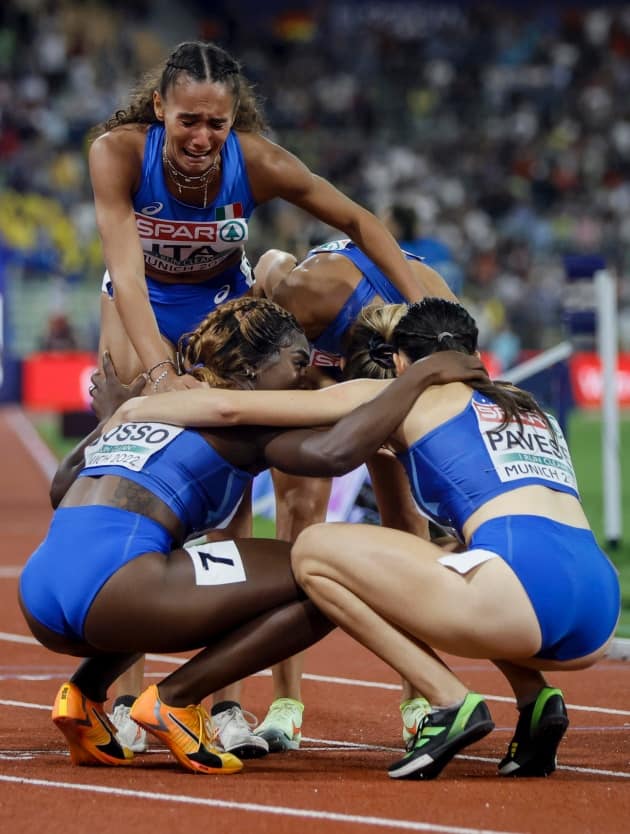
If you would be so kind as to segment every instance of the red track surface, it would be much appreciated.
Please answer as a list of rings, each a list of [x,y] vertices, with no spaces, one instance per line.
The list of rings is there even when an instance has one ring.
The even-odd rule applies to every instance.
[[[438,779],[428,783],[396,782],[387,778],[386,766],[400,755],[397,676],[377,659],[337,631],[307,653],[305,690],[305,738],[300,752],[274,755],[249,763],[240,775],[211,777],[184,773],[162,750],[155,748],[124,770],[71,767],[62,738],[50,720],[50,705],[60,684],[74,670],[74,659],[46,651],[29,638],[15,599],[18,571],[45,531],[50,515],[46,478],[33,456],[43,462],[43,452],[25,448],[19,414],[10,409],[0,412],[0,521],[2,533],[0,564],[0,831],[16,834],[91,832],[125,834],[224,830],[231,834],[313,832],[421,831],[447,834],[493,832],[510,834],[626,834],[630,828],[630,663],[606,660],[591,671],[550,676],[564,691],[572,724],[560,748],[559,769],[548,780],[505,780],[496,776],[496,765],[510,739],[516,715],[504,680],[488,663],[453,659],[451,663],[473,689],[487,694],[497,729],[454,760]],[[262,674],[246,681],[244,699],[247,708],[263,716],[271,694],[270,678]],[[158,677],[173,668],[176,658],[155,658],[148,663],[148,674]]]

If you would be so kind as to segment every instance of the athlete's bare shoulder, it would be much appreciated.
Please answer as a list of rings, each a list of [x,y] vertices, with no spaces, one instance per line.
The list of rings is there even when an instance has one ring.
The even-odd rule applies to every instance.
[[[148,125],[130,124],[116,127],[102,134],[94,140],[90,148],[89,155],[90,174],[93,180],[119,176],[129,183],[135,185],[141,170]]]
[[[271,159],[278,151],[287,153],[283,148],[268,138],[257,132],[249,131],[236,131],[237,136],[243,153],[247,161],[254,161],[262,155],[268,155]]]
[[[143,124],[130,124],[118,126],[98,136],[93,142],[90,148],[90,157],[118,158],[123,157],[130,157],[135,160],[142,160],[148,126]]]

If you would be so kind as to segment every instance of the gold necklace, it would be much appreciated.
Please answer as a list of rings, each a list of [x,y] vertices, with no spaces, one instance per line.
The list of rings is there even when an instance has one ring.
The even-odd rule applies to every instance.
[[[172,180],[178,191],[179,197],[182,198],[182,193],[183,189],[194,190],[199,190],[203,188],[204,192],[203,203],[203,208],[207,208],[207,200],[208,184],[215,179],[220,166],[220,156],[218,156],[212,164],[203,174],[194,176],[185,175],[172,163],[167,154],[165,141],[163,145],[163,150],[162,155],[164,166]]]

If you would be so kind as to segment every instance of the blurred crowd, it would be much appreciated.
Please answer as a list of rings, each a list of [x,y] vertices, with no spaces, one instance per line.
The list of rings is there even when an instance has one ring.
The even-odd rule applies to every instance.
[[[545,348],[562,338],[561,313],[565,293],[563,255],[600,252],[619,276],[622,346],[630,345],[630,5],[417,2],[396,0],[201,3],[178,3],[182,18],[191,20],[186,38],[216,39],[237,57],[260,95],[274,137],[348,194],[385,218],[402,211],[410,224],[401,236],[429,242],[440,255],[446,275],[479,320],[485,347],[498,351],[504,365],[512,365],[521,350]],[[50,0],[4,0],[0,8],[0,245],[29,270],[51,270],[73,281],[97,281],[103,267],[95,227],[85,156],[88,130],[122,104],[134,79],[158,62],[174,44],[159,3]],[[252,261],[269,245],[301,253],[330,234],[281,202],[258,211],[249,252]]]

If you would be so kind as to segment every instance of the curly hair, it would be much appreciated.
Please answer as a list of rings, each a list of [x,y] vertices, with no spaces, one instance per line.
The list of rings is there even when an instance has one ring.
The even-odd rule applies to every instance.
[[[189,41],[179,44],[160,66],[145,74],[136,87],[132,90],[126,107],[117,111],[108,119],[94,128],[91,135],[92,139],[118,126],[130,124],[152,124],[157,122],[153,104],[153,93],[157,89],[163,99],[167,99],[168,94],[181,76],[185,75],[198,82],[206,81],[225,84],[231,91],[236,109],[234,128],[244,132],[262,132],[268,127],[259,101],[252,86],[242,73],[240,64],[225,50],[212,42]]]
[[[243,297],[223,304],[209,314],[194,331],[182,335],[178,342],[178,365],[189,370],[197,378],[219,388],[255,388],[255,382],[258,371],[277,356],[282,348],[289,346],[298,334],[303,334],[303,330],[293,315],[270,300]]]

